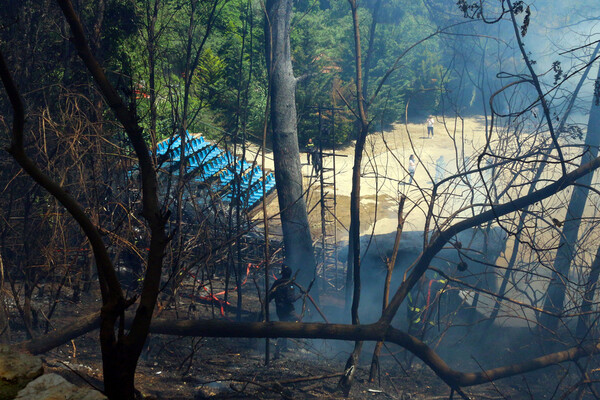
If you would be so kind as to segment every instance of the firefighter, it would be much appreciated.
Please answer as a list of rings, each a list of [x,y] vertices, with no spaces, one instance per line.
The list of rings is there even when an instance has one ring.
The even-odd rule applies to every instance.
[[[447,281],[439,276],[435,273],[433,279],[427,279],[425,274],[415,288],[407,296],[407,313],[409,328],[409,333],[424,335],[427,325],[435,326],[435,323],[432,318],[433,314],[432,310],[435,305],[436,301],[440,301],[440,296],[447,290]]]
[[[314,144],[312,140],[312,138],[309,138],[306,146],[307,158],[307,162],[310,166],[311,162],[311,155],[315,153],[316,149]]]
[[[407,309],[408,331],[409,334],[417,335],[421,331],[421,327],[423,319],[423,289],[425,277],[423,276],[415,286],[412,291],[409,292],[407,296]]]
[[[295,322],[299,320],[295,312],[294,303],[297,299],[295,291],[295,286],[293,280],[291,279],[292,271],[290,267],[284,263],[282,263],[281,270],[281,278],[274,282],[269,292],[268,302],[275,300],[277,317],[280,321]]]
[[[317,176],[322,170],[322,163],[321,154],[319,151],[315,151],[312,155],[313,171]]]
[[[284,263],[282,263],[281,270],[281,278],[274,282],[269,292],[268,301],[271,302],[274,298],[276,306],[276,311],[279,321],[293,322],[297,322],[299,319],[295,311],[294,303],[297,299],[295,291],[295,287],[292,277],[292,271],[290,267]],[[287,350],[287,338],[280,338],[277,343],[275,354],[275,359],[279,358],[281,351]]]

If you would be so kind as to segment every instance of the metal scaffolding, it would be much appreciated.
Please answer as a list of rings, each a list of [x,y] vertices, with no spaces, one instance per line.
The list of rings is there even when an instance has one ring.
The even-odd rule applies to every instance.
[[[313,211],[318,203],[320,210],[321,235],[316,247],[319,264],[317,268],[318,275],[323,279],[324,285],[323,289],[332,288],[339,290],[344,283],[343,274],[339,270],[341,264],[338,259],[338,235],[336,169],[336,157],[341,157],[336,152],[335,127],[335,113],[341,108],[317,106],[311,108],[316,109],[318,118],[318,161],[320,165],[315,171],[320,185],[318,202],[312,209]],[[331,145],[331,152],[324,151],[323,144],[328,141]],[[324,119],[325,114],[329,116],[329,128],[325,126]],[[326,164],[324,160],[331,157],[332,162]]]

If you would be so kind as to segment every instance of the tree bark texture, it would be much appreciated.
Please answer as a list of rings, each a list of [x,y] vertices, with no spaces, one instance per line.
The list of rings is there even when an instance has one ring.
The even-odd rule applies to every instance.
[[[360,203],[361,181],[361,167],[363,152],[369,128],[369,123],[362,88],[362,61],[358,9],[358,4],[356,0],[349,0],[352,14],[355,51],[355,58],[356,72],[355,77],[357,100],[357,113],[360,130],[355,149],[352,178],[352,185],[350,207],[351,222],[349,232],[348,266],[347,287],[347,299],[351,282],[353,284],[351,312],[352,324],[360,324],[358,312],[361,291],[360,264]],[[356,341],[354,350],[347,361],[344,373],[339,382],[339,386],[345,395],[348,397],[358,365],[362,348],[362,341]]]
[[[292,0],[270,0],[266,2],[267,18],[265,27],[266,35],[266,50],[271,83],[271,117],[273,150],[276,182],[286,256],[286,260],[293,270],[299,270],[298,279],[299,283],[308,287],[315,276],[315,261],[305,202],[303,195],[302,175],[297,134],[297,118],[295,97],[296,81],[292,68],[290,44],[290,25],[292,13]]]
[[[4,281],[5,281],[4,267],[2,255],[0,253],[0,343],[4,344],[10,342],[10,328],[7,309],[7,305],[5,299]]]
[[[600,276],[600,246],[597,251],[590,270],[586,284],[584,295],[582,300],[580,314],[576,330],[577,337],[582,339],[587,337],[591,328],[594,324],[590,324],[590,313],[594,304],[594,298],[598,285],[598,280]]]

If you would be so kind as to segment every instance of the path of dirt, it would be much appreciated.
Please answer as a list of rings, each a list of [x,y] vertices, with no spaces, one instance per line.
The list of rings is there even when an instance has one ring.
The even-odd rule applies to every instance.
[[[405,226],[410,230],[422,230],[425,217],[423,209],[419,210],[418,205],[422,203],[422,191],[429,191],[432,186],[432,178],[436,178],[436,161],[444,156],[443,172],[445,176],[457,171],[458,166],[457,161],[474,154],[485,145],[485,127],[482,118],[475,117],[463,119],[451,120],[437,117],[433,137],[428,139],[425,124],[396,124],[392,130],[368,135],[362,164],[361,195],[361,234],[373,232],[373,222],[377,221],[374,233],[383,234],[395,231],[397,223],[397,206],[401,194],[408,195],[410,205],[418,206],[409,216]],[[335,152],[339,155],[335,161],[337,200],[336,216],[348,228],[350,220],[349,208],[354,150],[354,142]],[[408,160],[411,153],[417,157],[417,164],[413,183],[408,186]],[[305,185],[307,186],[316,178],[311,176],[312,167],[304,164]],[[333,168],[333,157],[325,157],[324,168]],[[334,177],[326,175],[326,180],[332,181]]]
[[[378,235],[395,231],[397,223],[397,205],[401,193],[406,194],[410,200],[411,207],[416,204],[416,209],[409,215],[405,226],[410,230],[422,230],[425,217],[422,198],[421,190],[428,191],[432,186],[431,181],[436,175],[436,161],[444,157],[443,172],[445,176],[456,172],[459,166],[456,162],[464,157],[471,157],[485,145],[485,126],[482,118],[448,119],[438,115],[436,121],[433,138],[427,138],[425,120],[421,123],[397,124],[390,130],[369,135],[367,139],[362,164],[361,197],[361,234],[373,232],[373,222],[377,221],[374,231]],[[338,237],[345,239],[350,222],[350,195],[355,141],[336,151],[335,164],[336,197],[337,201],[336,214],[338,221]],[[311,228],[315,235],[320,235],[321,230],[319,201],[320,197],[319,181],[307,161],[304,152],[301,157],[305,191],[308,191],[308,209],[312,211],[310,218]],[[407,186],[408,174],[407,170],[408,159],[412,153],[418,158],[413,184]],[[268,206],[268,214],[273,220],[273,233],[278,234],[278,222],[276,216],[279,211],[276,198]],[[267,153],[265,167],[273,170],[272,153]],[[324,157],[324,168],[333,168],[333,157]],[[324,181],[333,182],[333,172],[325,172]],[[333,187],[328,185],[327,190],[333,193]],[[331,153],[331,149],[326,149],[325,153]],[[260,212],[255,218],[262,218]]]

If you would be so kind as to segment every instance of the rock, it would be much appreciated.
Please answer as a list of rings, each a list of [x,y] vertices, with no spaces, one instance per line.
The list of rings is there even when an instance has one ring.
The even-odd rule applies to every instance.
[[[46,374],[29,383],[26,387],[19,392],[15,400],[105,400],[108,398],[98,391],[86,387],[78,387],[70,383],[61,376],[57,374]]]
[[[41,358],[24,353],[21,353],[4,348],[0,348],[0,400],[5,400],[12,399],[17,395],[18,391],[22,389],[30,382],[44,373]]]

